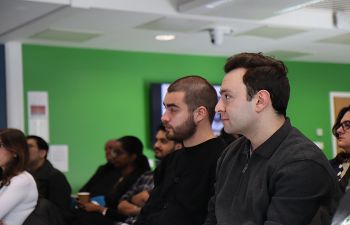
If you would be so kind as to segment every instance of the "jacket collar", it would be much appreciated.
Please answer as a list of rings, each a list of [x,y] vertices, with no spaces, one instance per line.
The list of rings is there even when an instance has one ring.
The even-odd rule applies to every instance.
[[[260,155],[261,157],[268,158],[275,152],[278,147],[286,137],[288,135],[292,128],[289,118],[286,118],[286,119],[283,125],[270,137],[254,151],[252,155]],[[244,150],[244,154],[250,154],[251,143],[247,138],[246,141]]]

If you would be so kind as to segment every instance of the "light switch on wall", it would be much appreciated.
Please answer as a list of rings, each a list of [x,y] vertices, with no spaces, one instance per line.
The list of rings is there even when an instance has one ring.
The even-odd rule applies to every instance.
[[[323,129],[321,128],[317,128],[316,131],[316,135],[319,136],[323,136]]]

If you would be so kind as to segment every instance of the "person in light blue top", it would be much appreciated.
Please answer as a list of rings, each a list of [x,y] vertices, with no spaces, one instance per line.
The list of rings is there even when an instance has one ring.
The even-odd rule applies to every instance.
[[[0,130],[0,165],[2,172],[0,183],[0,224],[9,225],[22,225],[25,220],[35,208],[38,200],[38,193],[36,184],[34,178],[27,172],[25,170],[28,160],[28,154],[29,154],[25,136],[22,131],[15,129],[8,128]]]

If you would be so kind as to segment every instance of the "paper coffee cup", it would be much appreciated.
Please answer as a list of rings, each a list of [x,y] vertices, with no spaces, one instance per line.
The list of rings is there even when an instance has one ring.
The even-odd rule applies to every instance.
[[[90,201],[90,193],[88,192],[79,192],[77,195],[80,203],[85,203]]]

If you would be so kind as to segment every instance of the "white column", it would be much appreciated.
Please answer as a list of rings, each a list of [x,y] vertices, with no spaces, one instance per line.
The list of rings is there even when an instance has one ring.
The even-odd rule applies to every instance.
[[[7,126],[11,128],[16,128],[24,131],[24,104],[23,97],[24,99],[23,90],[23,76],[22,53],[22,46],[20,42],[9,42],[5,44],[5,58],[6,80],[6,87],[7,109]]]

